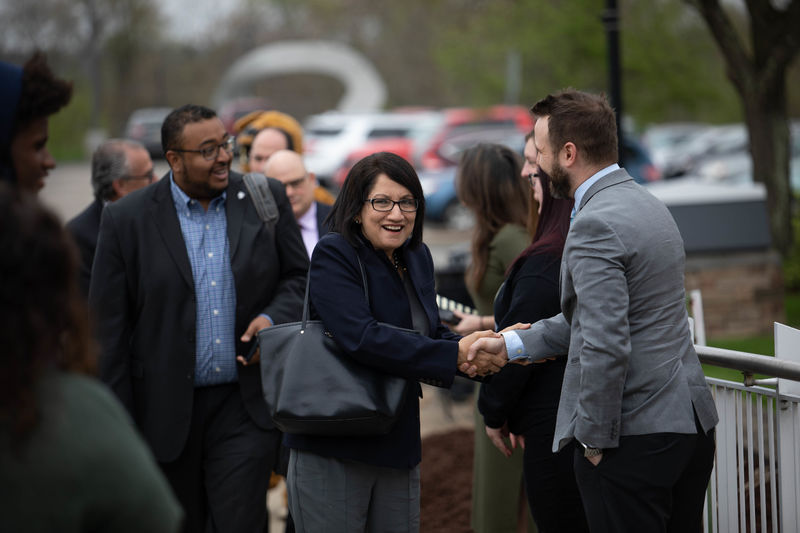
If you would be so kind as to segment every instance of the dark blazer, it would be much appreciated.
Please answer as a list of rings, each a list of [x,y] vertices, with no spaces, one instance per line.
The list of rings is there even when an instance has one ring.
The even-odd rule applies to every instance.
[[[382,322],[406,328],[412,328],[411,310],[402,281],[383,251],[376,250],[363,238],[355,249],[339,233],[328,233],[317,244],[312,257],[310,271],[310,299],[315,313],[324,323],[342,348],[361,363],[414,382],[408,389],[407,397],[399,420],[388,434],[363,437],[324,437],[285,435],[285,442],[289,447],[310,451],[319,455],[353,460],[373,465],[401,468],[412,468],[421,461],[421,451],[419,411],[420,381],[443,387],[450,387],[456,373],[458,337],[441,324],[435,300],[433,263],[429,250],[424,244],[413,250],[405,246],[401,249],[409,276],[428,318],[430,337],[400,331],[378,324]],[[369,295],[369,303],[365,298],[356,252],[360,258],[366,273]]]
[[[316,203],[316,213],[318,232],[320,238],[330,231],[330,225],[325,223],[325,220],[329,214],[332,209],[332,206],[318,202],[314,202]]]
[[[66,228],[73,238],[79,250],[80,258],[79,281],[85,296],[88,296],[91,276],[91,272],[98,236],[103,208],[103,201],[96,199],[80,213],[66,224]]]
[[[184,447],[190,425],[194,387],[196,328],[196,302],[192,271],[170,189],[170,180],[168,175],[157,183],[133,193],[106,207],[103,214],[91,283],[90,304],[95,314],[102,351],[100,362],[101,377],[116,393],[130,412],[160,462],[175,460]],[[230,257],[236,292],[235,334],[237,355],[248,351],[238,340],[252,319],[265,312],[277,323],[300,320],[308,261],[300,233],[282,185],[270,178],[269,185],[278,206],[280,218],[274,227],[268,228],[260,220],[239,174],[231,172],[227,193],[226,212]],[[259,365],[237,366],[240,390],[249,415],[261,428],[273,427],[262,398]]]
[[[488,427],[499,428],[506,422],[514,434],[524,434],[536,425],[541,425],[542,414],[544,410],[552,411],[553,419],[548,432],[553,433],[555,415],[559,400],[561,380],[554,386],[554,392],[549,398],[543,397],[541,378],[550,379],[555,372],[549,366],[560,366],[562,375],[567,357],[561,357],[554,361],[523,366],[512,364],[507,365],[488,382],[481,385],[478,401],[478,407]],[[557,315],[560,311],[558,279],[561,258],[553,254],[533,254],[515,263],[507,279],[498,292],[495,300],[494,315],[500,330],[519,322],[534,322]]]

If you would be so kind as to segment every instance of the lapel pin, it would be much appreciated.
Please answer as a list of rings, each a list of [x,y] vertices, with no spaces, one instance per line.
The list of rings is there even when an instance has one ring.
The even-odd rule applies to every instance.
[[[240,200],[244,198],[245,198],[245,192],[241,191],[240,190],[237,194],[237,198]]]

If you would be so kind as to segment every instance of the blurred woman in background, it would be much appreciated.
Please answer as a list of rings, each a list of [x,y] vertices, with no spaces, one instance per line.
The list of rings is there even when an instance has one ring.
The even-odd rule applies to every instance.
[[[557,357],[541,363],[524,366],[508,365],[489,382],[481,385],[478,406],[484,420],[487,435],[502,454],[510,458],[517,441],[522,441],[525,485],[530,509],[540,533],[583,533],[589,531],[573,470],[573,449],[567,446],[555,455],[552,451],[556,418],[567,357]],[[560,312],[559,277],[561,258],[569,226],[573,199],[554,199],[550,192],[550,178],[535,166],[536,150],[532,139],[528,138],[525,149],[525,166],[522,171],[528,178],[536,200],[532,207],[538,211],[537,229],[532,242],[510,266],[508,276],[494,301],[494,314],[498,329],[520,322],[534,322],[554,316]],[[511,437],[511,448],[506,441],[506,437]]]
[[[469,315],[454,311],[460,322],[451,329],[463,336],[479,330],[494,329],[493,301],[511,263],[530,242],[532,233],[529,228],[536,218],[530,219],[531,194],[527,182],[521,175],[522,159],[508,147],[495,144],[481,144],[462,152],[456,176],[456,189],[459,200],[474,213],[475,221],[471,246],[471,262],[465,274],[466,285],[478,315]],[[522,487],[522,458],[520,453],[507,460],[497,452],[483,430],[483,422],[476,410],[475,448],[473,466],[472,517],[471,524],[476,533],[492,533],[517,532],[521,524],[529,523]]]
[[[94,379],[95,360],[88,333],[87,312],[77,287],[77,253],[57,218],[28,196],[0,183],[0,371],[0,486],[5,487],[0,502],[0,531],[55,532],[175,532],[180,528],[182,511],[150,453],[125,411],[107,388]]]

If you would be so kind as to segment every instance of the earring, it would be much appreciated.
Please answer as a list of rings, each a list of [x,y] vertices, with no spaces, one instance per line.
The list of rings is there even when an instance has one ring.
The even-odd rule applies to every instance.
[[[361,224],[361,220],[359,218],[355,218],[354,221],[357,224]]]

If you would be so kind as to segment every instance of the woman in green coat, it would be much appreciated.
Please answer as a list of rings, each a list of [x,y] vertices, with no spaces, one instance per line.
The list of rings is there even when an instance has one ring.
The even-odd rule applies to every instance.
[[[464,152],[461,157],[456,177],[456,189],[460,201],[474,213],[475,223],[471,245],[471,262],[465,275],[466,284],[478,315],[467,315],[455,312],[462,319],[452,330],[464,336],[476,330],[494,329],[493,306],[494,297],[505,278],[508,267],[523,249],[527,247],[535,230],[536,210],[529,209],[532,194],[528,182],[521,174],[523,159],[507,147],[495,144],[480,144]],[[476,409],[476,422],[472,496],[472,527],[476,533],[515,533],[527,524],[527,531],[535,531],[524,493],[522,475],[522,454],[515,454],[509,459],[498,452],[486,435],[482,418]]]

